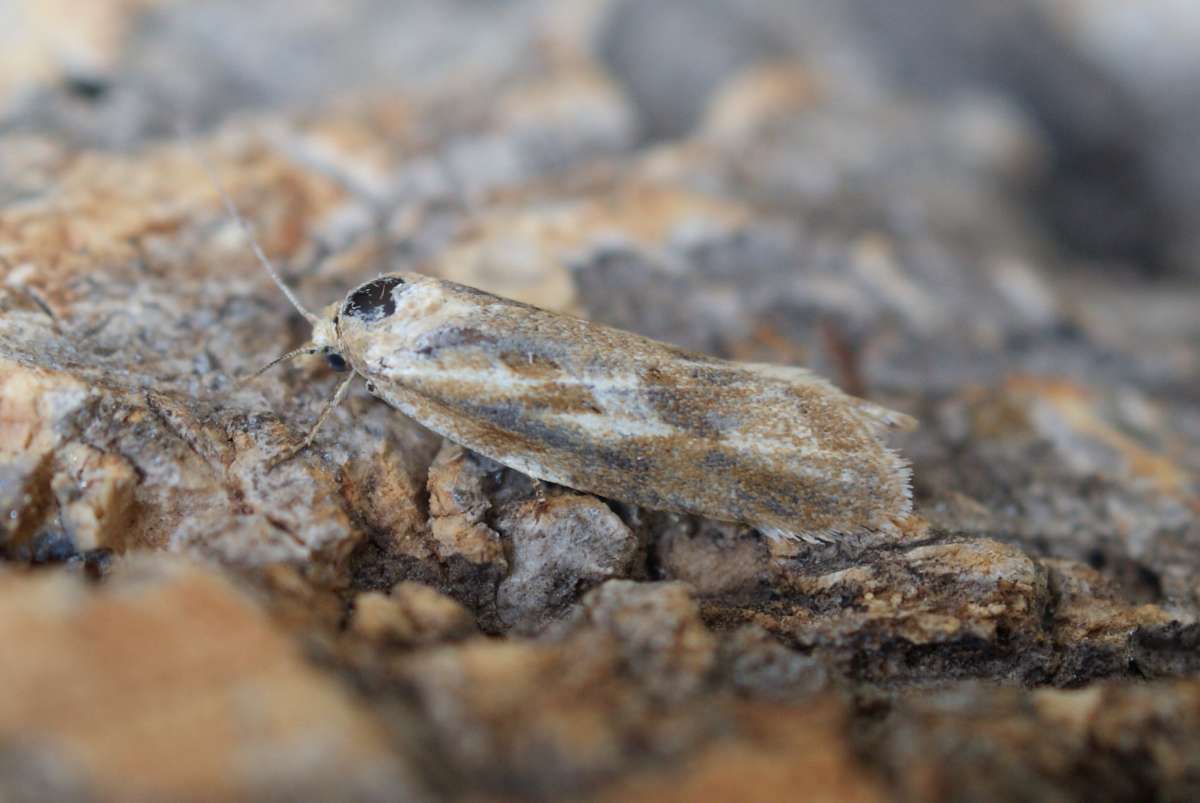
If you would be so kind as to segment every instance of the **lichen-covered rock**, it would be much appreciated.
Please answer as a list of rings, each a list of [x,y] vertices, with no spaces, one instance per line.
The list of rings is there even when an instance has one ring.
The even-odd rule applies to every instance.
[[[946,495],[956,492],[981,504],[983,527],[1005,531],[1054,555],[1101,565],[1128,566],[1121,580],[1129,593],[1156,599],[1162,595],[1174,600],[1194,599],[1195,589],[1191,580],[1196,533],[1196,467],[1186,451],[1172,448],[1189,425],[1187,415],[1176,419],[1137,388],[1122,386],[1099,388],[1063,380],[1012,377],[997,387],[970,389],[940,405],[936,415],[944,441],[928,460],[917,454],[918,466],[930,465],[923,481]]]
[[[610,578],[626,577],[634,572],[634,561],[639,549],[638,540],[616,514],[594,497],[571,493],[562,493],[509,505],[499,512],[497,528],[510,544],[511,571],[497,589],[497,604],[502,621],[519,632],[535,631],[559,616],[587,590]]]
[[[133,517],[134,493],[138,478],[131,464],[119,455],[101,453],[82,444],[70,444],[59,452],[57,457],[62,465],[52,478],[50,484],[59,512],[60,521],[78,550],[88,551],[100,548],[123,549],[121,541]]]
[[[932,675],[947,678],[969,676],[982,669],[987,675],[1002,676],[1011,670],[1030,672],[1047,646],[1039,624],[1049,600],[1045,571],[1021,551],[995,542],[981,541],[921,546],[828,573],[791,580],[796,610],[780,616],[779,623],[794,641],[808,647],[821,646],[848,662],[845,668],[875,682]]]
[[[497,608],[497,587],[509,571],[509,561],[500,536],[485,520],[493,513],[493,504],[485,490],[495,484],[495,476],[503,469],[490,461],[446,442],[429,469],[429,547],[440,568],[445,591],[472,609],[484,631],[497,631],[506,627]]]

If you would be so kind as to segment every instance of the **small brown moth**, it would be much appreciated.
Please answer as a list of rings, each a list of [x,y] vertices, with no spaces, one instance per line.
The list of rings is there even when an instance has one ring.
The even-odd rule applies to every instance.
[[[839,535],[892,529],[911,512],[910,471],[907,462],[880,440],[885,430],[914,428],[914,419],[846,394],[802,368],[731,362],[687,351],[630,333],[524,304],[441,279],[410,273],[385,274],[360,286],[316,316],[305,309],[275,271],[225,193],[225,205],[245,231],[259,260],[286,296],[314,327],[311,342],[261,369],[301,354],[322,354],[336,371],[350,371],[302,444],[284,455],[285,460],[310,445],[325,418],[344,396],[356,374],[365,378],[369,392],[438,434],[531,477],[648,508],[693,514],[750,525],[768,536],[821,540]]]

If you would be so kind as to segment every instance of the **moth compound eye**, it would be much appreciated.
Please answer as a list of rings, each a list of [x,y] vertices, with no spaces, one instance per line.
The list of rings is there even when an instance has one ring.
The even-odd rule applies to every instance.
[[[345,360],[340,354],[334,353],[325,354],[325,358],[329,366],[336,372],[342,373],[349,370],[349,366]]]
[[[393,293],[395,288],[406,283],[401,278],[390,276],[377,279],[361,286],[350,294],[343,307],[343,315],[360,320],[366,323],[372,323],[388,317],[395,312],[396,303]]]

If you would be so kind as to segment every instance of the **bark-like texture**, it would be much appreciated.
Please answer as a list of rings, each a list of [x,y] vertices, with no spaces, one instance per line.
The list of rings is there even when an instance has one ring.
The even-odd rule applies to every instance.
[[[891,3],[694,2],[414,3],[83,3],[22,0],[6,8],[37,33],[0,49],[0,799],[94,800],[786,799],[798,793],[825,800],[1195,799],[1200,787],[1200,295],[1190,214],[1200,194],[1175,152],[1195,129],[1195,104],[1168,102],[1200,69],[1200,16],[1149,4],[1172,21],[1151,59],[1130,59],[1137,31],[1116,26],[1117,0],[1078,3],[1067,17],[1034,0],[996,17],[977,4]],[[380,272],[419,271],[729,359],[806,365],[852,393],[917,417],[922,427],[891,439],[912,463],[916,520],[899,535],[850,537],[819,545],[770,541],[736,525],[647,510],[544,484],[438,438],[356,387],[307,452],[271,471],[269,461],[303,435],[340,378],[317,359],[296,361],[244,386],[235,380],[303,341],[308,328],[263,274],[175,126],[181,119],[301,298],[316,309]]]

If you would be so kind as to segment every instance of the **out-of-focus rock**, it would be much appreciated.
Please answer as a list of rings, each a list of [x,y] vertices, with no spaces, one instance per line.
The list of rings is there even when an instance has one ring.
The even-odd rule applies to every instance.
[[[1064,561],[1048,561],[1050,590],[1055,598],[1051,633],[1058,652],[1056,678],[1066,684],[1079,685],[1093,678],[1109,677],[1127,671],[1151,676],[1185,674],[1200,663],[1189,654],[1200,635],[1200,627],[1191,617],[1172,615],[1153,604],[1131,605],[1121,600],[1114,583],[1089,567]]]
[[[730,633],[721,643],[720,653],[723,669],[733,687],[739,692],[751,697],[792,703],[805,702],[820,692],[827,690],[830,684],[830,674],[822,661],[817,657],[791,649],[759,627],[747,626]]]
[[[287,564],[276,564],[251,572],[246,585],[261,592],[258,601],[276,623],[299,638],[306,646],[321,650],[329,650],[344,624],[346,609],[345,601],[338,593],[315,581],[301,569]]]
[[[1051,554],[1099,565],[1141,566],[1143,570],[1123,578],[1131,592],[1180,601],[1195,599],[1190,555],[1196,542],[1195,511],[1200,492],[1196,471],[1185,452],[1173,448],[1187,419],[1174,419],[1135,388],[1095,388],[1059,379],[1012,377],[997,388],[969,390],[941,406],[939,427],[945,441],[936,454],[954,449],[956,456],[939,464],[918,455],[918,474],[929,487],[958,491],[986,506],[987,525],[1038,543]]]
[[[1044,690],[1032,693],[970,686],[950,692],[917,696],[901,705],[886,724],[876,749],[885,768],[897,775],[898,793],[909,799],[948,800],[1064,799],[1099,793],[1112,800],[1136,800],[1153,788],[1169,799],[1188,799],[1197,792],[1197,717],[1200,713],[1194,681],[1122,687],[1103,685],[1076,691]]]
[[[619,655],[611,638],[577,639],[562,645],[536,644],[519,640],[494,641],[471,640],[458,647],[431,649],[406,660],[400,672],[414,691],[434,737],[434,744],[456,786],[502,794],[509,789],[536,796],[582,789],[618,775],[630,750],[642,753],[643,759],[663,760],[678,755],[706,737],[718,721],[715,709],[700,711],[694,707],[655,709],[638,685],[621,679]]]
[[[1167,270],[1194,272],[1197,256],[1193,220],[1200,201],[1200,171],[1181,155],[1190,149],[1200,129],[1194,86],[1200,74],[1196,43],[1200,36],[1200,17],[1192,5],[1163,0],[1142,4],[1136,17],[1118,0],[1086,0],[1066,4],[1047,0],[1023,0],[998,11],[990,2],[943,3],[936,0],[908,0],[898,3],[857,2],[849,5],[866,55],[903,87],[936,97],[981,87],[1009,97],[1029,110],[1048,140],[1051,169],[1030,199],[1043,219],[1053,224],[1060,239],[1101,262],[1120,262],[1152,273]]]
[[[476,217],[457,242],[430,266],[443,277],[556,311],[577,314],[604,300],[604,288],[594,288],[591,273],[607,269],[606,258],[619,261],[621,253],[642,254],[654,264],[670,260],[673,247],[711,231],[726,231],[749,221],[749,209],[721,198],[674,187],[634,181],[599,195],[594,187],[583,186],[577,194],[551,199],[518,199],[517,209],[505,209],[502,201],[494,211]],[[670,316],[672,312],[643,298],[639,316],[609,322],[628,327],[653,325],[652,314]],[[667,326],[679,320],[671,316],[660,326]],[[671,265],[665,264],[662,279],[667,279]],[[594,260],[602,263],[593,269]]]
[[[673,527],[663,527],[651,548],[660,576],[685,582],[702,598],[732,599],[741,596],[754,596],[766,593],[770,578],[770,547],[762,538],[749,537],[744,527],[705,522],[693,528],[685,521]]]
[[[598,801],[690,801],[700,799],[735,799],[749,801],[775,801],[799,796],[814,801],[875,801],[887,798],[881,779],[857,761],[844,736],[848,725],[844,709],[832,700],[826,698],[815,705],[783,711],[763,703],[738,706],[732,721],[733,738],[714,740],[685,761],[664,770],[637,773],[595,796]]]
[[[569,631],[592,640],[600,633],[610,635],[614,640],[625,671],[631,675],[654,697],[672,701],[692,697],[705,686],[716,663],[717,642],[704,625],[687,587],[680,583],[639,583],[628,580],[612,580],[585,595],[574,618],[566,623]]]
[[[119,62],[128,37],[141,15],[157,4],[156,0],[132,0],[125,2],[97,4],[72,0],[51,0],[47,2],[32,0],[19,0],[5,5],[7,22],[0,44],[0,111],[8,111],[9,107],[43,85],[62,81],[69,84],[76,94],[87,97],[103,92],[104,80]]]
[[[413,688],[457,788],[501,794],[517,790],[523,795],[576,794],[598,788],[617,777],[631,750],[640,753],[640,762],[669,764],[723,731],[733,714],[728,697],[710,695],[717,645],[701,621],[683,585],[611,581],[588,594],[572,616],[558,624],[536,643],[512,637],[503,641],[474,639],[454,648],[436,648],[402,659],[395,670]]]
[[[0,797],[40,779],[72,786],[90,800],[187,799],[232,800],[288,794],[314,800],[324,794],[347,800],[376,800],[395,796],[423,798],[422,782],[402,758],[393,753],[382,727],[347,691],[306,664],[294,646],[274,629],[260,610],[218,573],[174,560],[140,558],[122,565],[102,587],[89,586],[82,578],[59,574],[20,576],[8,571],[0,579],[0,638],[12,648],[0,664],[0,682],[7,691],[0,703],[0,744],[22,746],[30,761],[0,776]]]
[[[1138,117],[1136,122],[1126,121],[1125,138],[1145,172],[1145,201],[1160,218],[1147,220],[1149,236],[1161,239],[1148,245],[1159,269],[1183,271],[1195,276],[1200,259],[1200,240],[1193,222],[1200,213],[1200,170],[1187,155],[1193,151],[1200,124],[1195,87],[1200,78],[1200,59],[1195,46],[1200,37],[1200,16],[1193,7],[1168,0],[1153,0],[1142,6],[1135,19],[1121,3],[1110,0],[1085,0],[1064,11],[1052,3],[1036,0],[1035,4],[1047,25],[1104,80],[1126,96]],[[1094,225],[1081,209],[1077,225],[1091,229]],[[1080,121],[1080,125],[1093,124],[1096,120]]]
[[[356,597],[349,627],[353,633],[373,642],[407,645],[416,645],[458,639],[475,632],[474,618],[461,604],[429,587],[418,583],[401,582],[386,595],[376,592],[365,592]]]

